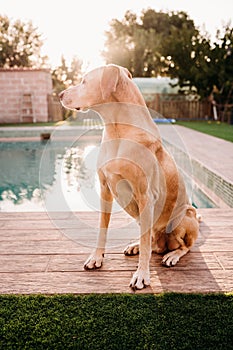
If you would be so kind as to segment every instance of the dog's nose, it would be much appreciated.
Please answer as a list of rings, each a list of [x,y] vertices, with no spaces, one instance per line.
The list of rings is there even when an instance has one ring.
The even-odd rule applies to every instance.
[[[63,91],[59,93],[59,97],[61,100],[64,94],[64,91]]]

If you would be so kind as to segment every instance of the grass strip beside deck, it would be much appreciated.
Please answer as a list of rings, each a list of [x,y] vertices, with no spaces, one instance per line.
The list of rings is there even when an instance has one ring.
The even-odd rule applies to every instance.
[[[194,349],[199,350],[218,349],[232,349],[233,323],[233,295],[217,294],[202,295],[198,294],[172,294],[168,293],[159,295],[145,295],[109,294],[77,296],[73,295],[37,296],[0,296],[0,349],[95,349],[118,349],[167,349]]]
[[[190,128],[203,133],[223,139],[227,141],[233,142],[233,125],[230,125],[226,123],[222,123],[213,121],[206,122],[208,121],[178,121],[177,124],[180,125]]]

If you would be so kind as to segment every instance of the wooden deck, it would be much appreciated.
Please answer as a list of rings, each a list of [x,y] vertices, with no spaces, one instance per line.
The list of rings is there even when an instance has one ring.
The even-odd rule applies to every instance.
[[[137,266],[138,257],[125,257],[122,251],[127,244],[138,237],[138,228],[130,219],[121,214],[114,214],[108,239],[108,245],[102,269],[94,271],[83,271],[83,264],[94,246],[97,230],[98,214],[87,213],[54,213],[49,216],[45,213],[0,213],[0,294],[74,293],[78,294],[87,293],[135,293],[128,286],[131,277]],[[198,240],[189,254],[182,258],[176,267],[168,268],[161,266],[161,256],[153,254],[151,261],[151,286],[137,293],[184,292],[233,292],[233,209],[203,209],[199,211],[203,217]]]

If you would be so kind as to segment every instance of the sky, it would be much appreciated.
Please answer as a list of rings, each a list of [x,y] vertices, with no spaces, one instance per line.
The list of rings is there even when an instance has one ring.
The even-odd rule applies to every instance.
[[[41,34],[44,42],[42,54],[49,56],[49,61],[52,67],[59,66],[63,54],[69,63],[74,55],[82,59],[86,68],[92,68],[104,63],[101,53],[104,47],[105,37],[104,33],[108,30],[110,21],[114,18],[122,20],[127,9],[139,15],[143,9],[152,8],[157,11],[185,11],[199,28],[205,30],[214,38],[217,30],[222,28],[224,23],[230,22],[233,27],[233,0],[213,0],[209,1],[201,0],[156,0],[63,0],[0,0],[0,15],[7,15],[11,20],[19,19],[26,21],[31,20]]]

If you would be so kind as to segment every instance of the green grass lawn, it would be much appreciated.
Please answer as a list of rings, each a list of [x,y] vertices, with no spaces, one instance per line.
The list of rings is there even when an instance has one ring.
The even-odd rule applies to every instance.
[[[38,123],[13,123],[15,124],[9,123],[10,124],[6,123],[2,124],[0,122],[0,127],[32,127],[30,126],[34,127],[39,126],[39,127],[48,126],[53,126],[57,125],[57,122],[42,122]]]
[[[72,295],[54,296],[0,296],[0,349],[52,349],[80,349],[107,350],[114,349],[118,350],[133,349],[159,349],[163,350],[176,349],[205,350],[212,349],[233,349],[232,339],[233,333],[233,295],[217,294],[204,295],[194,294],[167,294],[157,295],[96,295],[76,296]]]
[[[201,121],[188,121],[186,122],[178,121],[177,124],[180,125],[202,132],[225,140],[233,142],[233,125],[230,125],[226,123],[213,122]]]
[[[47,122],[29,123],[22,123],[6,124],[8,123],[2,124],[0,122],[0,127],[4,128],[5,127],[26,127],[40,127],[51,126],[55,126],[62,125],[64,122],[66,126],[67,125],[74,125],[72,126],[78,125],[82,125],[83,123],[83,121],[81,120],[74,120],[68,119],[70,120],[55,122]]]

